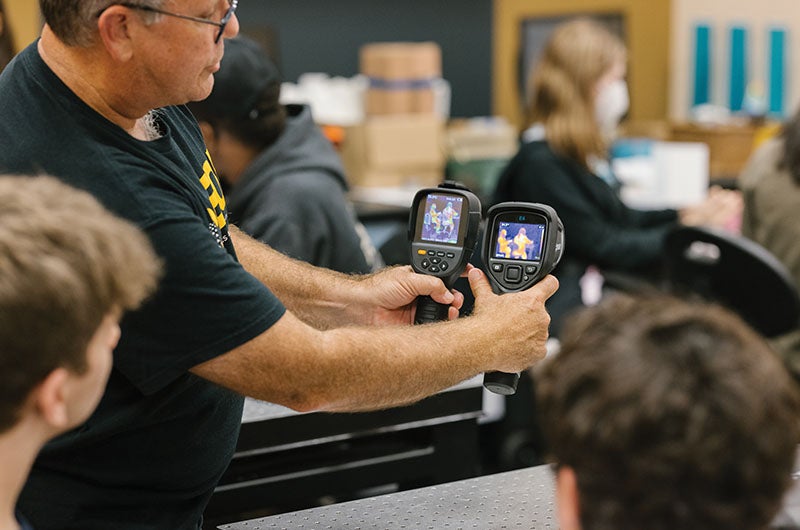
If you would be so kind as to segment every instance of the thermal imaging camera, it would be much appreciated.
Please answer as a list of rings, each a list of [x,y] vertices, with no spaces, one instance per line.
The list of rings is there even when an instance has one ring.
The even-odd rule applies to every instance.
[[[416,193],[411,208],[409,220],[408,235],[410,243],[410,260],[412,268],[418,273],[431,275],[441,278],[447,287],[451,288],[465,269],[473,253],[477,240],[482,216],[480,200],[464,186],[454,182],[446,181],[438,187],[423,189]],[[415,324],[446,320],[449,306],[436,303],[429,296],[418,298]]]
[[[540,203],[506,202],[495,205],[487,211],[486,228],[483,245],[483,263],[494,292],[500,294],[526,290],[550,273],[560,261],[564,246],[564,231],[562,222],[552,207]],[[520,373],[489,372],[484,375],[484,387],[497,394],[508,395],[515,393]]]

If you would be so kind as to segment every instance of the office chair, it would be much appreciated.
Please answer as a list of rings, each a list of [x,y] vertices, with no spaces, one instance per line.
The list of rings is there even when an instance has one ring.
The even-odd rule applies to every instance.
[[[700,227],[677,227],[667,235],[664,247],[664,258],[660,275],[654,275],[651,281],[627,273],[603,271],[605,285],[610,291],[641,294],[669,293],[686,298],[697,298],[718,303],[736,313],[765,337],[771,338],[800,327],[800,296],[790,273],[776,257],[760,245],[744,237],[713,229]],[[500,471],[538,464],[535,460],[547,450],[529,399],[515,398],[506,402],[511,407],[509,417],[500,425],[503,429],[499,453]],[[527,389],[517,393],[527,397],[532,391]],[[515,412],[514,406],[522,413]]]
[[[665,243],[665,272],[667,290],[679,295],[697,295],[730,308],[768,339],[797,328],[800,323],[800,295],[791,275],[783,264],[766,249],[748,238],[711,228],[682,226],[674,229],[667,237]]]

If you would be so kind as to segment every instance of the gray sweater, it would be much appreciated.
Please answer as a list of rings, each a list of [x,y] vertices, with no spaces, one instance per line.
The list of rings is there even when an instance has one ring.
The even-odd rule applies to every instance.
[[[364,228],[357,220],[346,195],[348,188],[342,164],[338,154],[313,120],[310,108],[304,105],[287,105],[288,116],[286,129],[278,141],[259,154],[244,172],[235,186],[225,192],[232,221],[247,234],[266,243],[280,252],[315,265],[348,273],[369,273],[380,265],[380,259]]]

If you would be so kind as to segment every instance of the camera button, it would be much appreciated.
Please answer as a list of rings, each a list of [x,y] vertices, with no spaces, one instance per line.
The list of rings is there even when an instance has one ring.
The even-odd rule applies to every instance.
[[[517,265],[509,265],[505,271],[505,280],[512,283],[516,283],[520,282],[522,275],[522,268]]]
[[[502,272],[504,268],[504,265],[501,263],[492,263],[491,266],[493,272]]]

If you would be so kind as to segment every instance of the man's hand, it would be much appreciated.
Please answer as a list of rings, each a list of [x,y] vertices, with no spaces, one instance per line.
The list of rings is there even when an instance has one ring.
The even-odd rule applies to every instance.
[[[476,268],[469,271],[468,276],[471,289],[475,297],[475,305],[472,315],[483,323],[492,322],[496,324],[498,329],[485,328],[485,332],[496,338],[494,345],[499,347],[485,350],[487,354],[496,354],[497,364],[495,370],[511,373],[527,368],[542,359],[546,353],[546,344],[549,334],[550,317],[545,308],[545,303],[558,289],[558,281],[553,275],[548,275],[527,290],[499,295],[494,293],[484,273]]]
[[[448,319],[456,319],[464,300],[463,294],[455,290],[449,291],[440,279],[433,276],[415,273],[410,266],[389,267],[365,278],[360,282],[373,308],[371,314],[365,315],[365,323],[381,325],[413,324],[417,297],[429,295],[437,303],[450,305]]]

